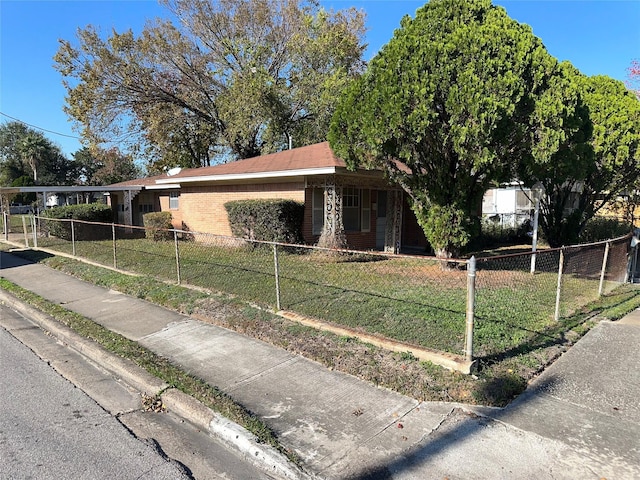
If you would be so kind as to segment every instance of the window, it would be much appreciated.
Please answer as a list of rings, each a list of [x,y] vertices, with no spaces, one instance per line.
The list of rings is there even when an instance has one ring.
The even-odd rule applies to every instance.
[[[314,188],[312,191],[312,235],[321,235],[324,224],[324,190],[320,188]]]
[[[343,224],[345,231],[356,231],[360,230],[360,190],[352,187],[345,187],[343,190]]]
[[[139,207],[139,212],[143,214],[153,212],[153,205],[149,204],[140,204]]]
[[[370,189],[361,189],[361,203],[362,207],[361,226],[361,231],[366,232],[370,231],[371,210],[370,195]]]
[[[525,192],[521,190],[516,190],[516,211],[526,211],[524,212],[530,211],[533,207],[530,199]],[[528,193],[531,194],[531,192]]]
[[[342,191],[342,217],[344,230],[350,232],[360,231],[369,232],[371,227],[371,191],[368,189],[360,189],[352,187],[345,187]],[[325,216],[325,200],[323,188],[314,188],[312,191],[312,235],[320,235],[324,226]]]
[[[169,201],[169,209],[172,210],[177,210],[179,207],[179,193],[177,192],[170,192]]]

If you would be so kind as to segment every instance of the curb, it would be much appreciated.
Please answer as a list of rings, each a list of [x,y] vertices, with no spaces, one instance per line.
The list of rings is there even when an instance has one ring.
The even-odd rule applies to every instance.
[[[35,321],[40,328],[50,333],[56,338],[74,350],[87,357],[127,383],[137,390],[155,396],[170,386],[141,368],[131,361],[111,353],[96,343],[81,336],[68,327],[60,323],[50,316],[30,306],[4,290],[0,289],[0,300],[15,311]]]
[[[313,478],[293,465],[279,452],[275,448],[258,443],[255,436],[241,426],[216,413],[192,397],[176,389],[169,389],[161,395],[162,403],[181,417],[187,418],[199,428],[210,433],[241,454],[250,462],[258,466],[279,478],[294,479],[308,479]]]
[[[192,397],[174,388],[129,360],[111,353],[98,344],[78,334],[49,315],[25,303],[4,290],[0,289],[0,301],[15,311],[35,322],[37,326],[46,331],[67,346],[93,361],[138,391],[154,396],[159,396],[165,406],[179,416],[204,431],[208,432],[229,447],[242,455],[246,460],[268,473],[284,479],[309,479],[313,477],[298,468],[273,447],[259,443],[254,435],[241,426],[223,417]]]

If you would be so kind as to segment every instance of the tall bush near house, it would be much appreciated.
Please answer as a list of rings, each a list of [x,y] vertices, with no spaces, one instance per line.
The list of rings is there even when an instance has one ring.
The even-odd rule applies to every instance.
[[[145,234],[146,238],[156,241],[169,240],[174,237],[170,230],[173,229],[171,212],[164,212],[153,212],[143,215],[143,224],[145,228]]]
[[[71,205],[51,208],[43,211],[42,216],[50,219],[69,220],[76,220],[84,222],[113,223],[113,212],[111,207],[107,205],[94,203],[95,204],[87,204]],[[78,222],[74,226],[74,236],[76,240],[97,240],[110,237],[111,232],[101,228],[97,228],[93,225]],[[46,223],[50,235],[66,240],[72,240],[71,226],[71,222],[50,221]]]
[[[241,237],[246,239],[287,243],[300,243],[302,239],[302,227],[304,212],[304,204],[290,200],[242,200],[225,203],[233,236]]]

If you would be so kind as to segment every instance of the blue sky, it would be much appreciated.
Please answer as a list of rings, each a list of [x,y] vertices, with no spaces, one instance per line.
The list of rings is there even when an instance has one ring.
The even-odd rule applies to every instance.
[[[90,24],[98,27],[107,35],[113,27],[120,32],[129,28],[139,33],[147,19],[165,15],[165,10],[154,0],[85,0],[79,1],[37,0],[0,0],[0,113],[0,122],[12,120],[7,115],[48,131],[44,132],[47,137],[62,147],[64,153],[69,155],[80,148],[79,140],[67,137],[76,135],[63,109],[65,102],[65,93],[59,73],[53,68],[53,57],[58,48],[58,39],[75,40],[75,31]],[[604,74],[625,81],[631,60],[640,58],[640,0],[494,0],[495,4],[505,7],[511,17],[532,27],[534,34],[541,38],[550,53],[560,60],[568,60],[586,75]],[[398,0],[326,0],[321,3],[328,8],[340,9],[354,6],[367,11],[367,59],[371,58],[392,36],[402,17],[407,14],[412,15],[426,1]]]

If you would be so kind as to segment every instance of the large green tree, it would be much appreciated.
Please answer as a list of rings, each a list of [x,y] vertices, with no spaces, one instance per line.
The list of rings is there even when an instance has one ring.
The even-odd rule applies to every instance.
[[[579,209],[577,203],[587,200],[577,194],[586,181],[595,171],[595,162],[591,142],[593,127],[584,98],[584,85],[587,79],[568,62],[562,62],[548,79],[548,88],[537,100],[534,112],[531,117],[531,155],[514,164],[514,176],[526,186],[537,188],[536,194],[540,195],[540,226],[546,238],[552,246],[570,243],[569,238],[576,239],[580,225],[584,205]]]
[[[19,122],[5,122],[0,127],[0,186],[11,186],[16,179],[24,177],[33,177],[28,167],[24,162],[20,149],[22,140],[27,136],[29,129],[27,126]]]
[[[106,150],[96,148],[92,149],[85,147],[75,152],[73,155],[75,166],[77,173],[77,183],[84,185],[108,185],[138,178],[142,175],[142,171],[134,162],[132,155],[121,153],[117,148],[113,148]]]
[[[0,125],[0,183],[5,186],[14,185],[19,178],[19,185],[25,185],[24,177],[31,177],[33,185],[64,185],[74,180],[73,164],[65,157],[60,148],[51,141],[41,132],[19,122],[8,122]]]
[[[313,0],[161,0],[177,21],[157,20],[147,25],[138,37],[132,31],[114,32],[106,39],[92,26],[78,31],[78,46],[63,40],[54,60],[68,92],[66,112],[82,127],[82,136],[95,145],[109,141],[125,141],[160,163],[149,170],[158,170],[163,166],[197,166],[209,164],[215,155],[237,158],[245,158],[284,148],[291,139],[296,146],[324,140],[334,107],[336,93],[362,71],[364,15],[356,10],[325,11]]]
[[[437,255],[441,257],[456,255],[474,233],[483,193],[493,182],[510,179],[510,165],[528,154],[529,123],[537,95],[546,88],[546,79],[557,63],[527,26],[510,19],[503,8],[493,6],[489,0],[432,0],[417,11],[414,20],[406,16],[391,40],[371,62],[365,74],[346,93],[336,111],[329,136],[332,148],[352,166],[382,167],[410,195],[413,209]]]
[[[592,218],[602,206],[614,200],[622,193],[635,190],[640,176],[640,100],[619,81],[603,76],[587,77],[578,73],[573,67],[565,64],[559,75],[553,77],[550,88],[538,102],[533,120],[533,153],[527,162],[520,163],[519,178],[530,186],[539,183],[544,189],[541,198],[541,226],[550,245],[559,246],[574,243],[588,220]]]

